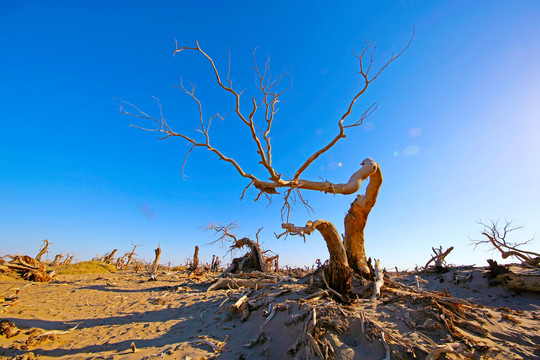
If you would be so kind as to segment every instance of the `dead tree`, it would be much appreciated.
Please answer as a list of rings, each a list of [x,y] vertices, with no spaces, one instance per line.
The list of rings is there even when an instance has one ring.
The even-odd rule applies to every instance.
[[[176,47],[174,55],[189,51],[199,53],[208,63],[220,89],[232,96],[234,117],[242,124],[247,127],[259,158],[259,162],[268,174],[268,179],[262,179],[244,170],[245,167],[212,145],[210,135],[212,120],[216,118],[225,119],[218,113],[208,117],[203,116],[202,103],[195,94],[195,88],[187,89],[181,81],[179,87],[194,100],[199,110],[197,137],[173,130],[162,111],[161,105],[158,100],[159,116],[151,116],[137,107],[127,102],[121,102],[120,110],[122,114],[134,116],[150,122],[154,127],[131,125],[148,131],[160,133],[160,140],[172,137],[181,138],[190,145],[183,162],[182,173],[188,156],[194,148],[203,148],[213,153],[219,159],[228,163],[243,177],[250,182],[243,191],[241,198],[245,196],[247,189],[252,186],[258,191],[257,200],[264,194],[268,198],[278,193],[278,189],[284,189],[282,214],[284,233],[302,235],[317,230],[322,234],[330,251],[329,283],[332,288],[345,292],[350,290],[350,275],[353,270],[365,277],[370,275],[364,247],[364,230],[369,213],[375,204],[382,181],[382,174],[379,165],[371,159],[366,159],[361,162],[361,168],[352,174],[348,182],[342,183],[306,179],[301,176],[313,163],[346,136],[347,129],[360,126],[376,109],[376,104],[372,105],[353,121],[348,121],[358,99],[389,65],[403,54],[412,41],[412,36],[406,47],[398,53],[393,55],[376,70],[374,64],[374,42],[366,42],[357,57],[361,82],[358,90],[347,105],[343,114],[337,121],[337,133],[304,161],[291,177],[276,170],[272,162],[271,130],[281,97],[288,87],[282,87],[281,82],[288,73],[272,78],[267,60],[263,69],[258,65],[254,51],[253,55],[258,95],[249,99],[249,113],[241,109],[241,101],[244,91],[234,90],[228,71],[226,77],[222,77],[214,61],[200,46],[197,41],[195,47]],[[301,190],[313,190],[333,194],[349,195],[357,192],[366,178],[370,180],[365,194],[357,196],[345,218],[345,235],[343,241],[334,225],[325,220],[309,221],[306,226],[307,232],[288,222],[291,206],[298,201],[308,206]]]
[[[40,261],[41,261],[41,257],[46,253],[48,252],[48,248],[50,244],[48,240],[46,238],[43,242],[42,246],[39,252],[35,258],[35,260]]]
[[[118,249],[115,249],[108,254],[104,256],[101,260],[103,262],[107,264],[112,264],[114,256]]]
[[[74,257],[74,255],[68,255],[70,254],[66,255],[66,258],[62,264],[62,266],[70,265],[71,264]]]
[[[116,268],[119,270],[123,269],[124,267],[124,262],[127,255],[126,253],[124,256],[117,258],[116,264]]]
[[[227,226],[219,226],[211,224],[207,226],[207,229],[213,230],[220,235],[218,239],[213,242],[214,243],[221,241],[222,243],[228,241],[232,242],[229,248],[229,251],[235,251],[246,247],[249,251],[241,257],[233,259],[230,266],[225,270],[223,274],[242,272],[251,272],[253,271],[268,272],[267,261],[263,254],[266,253],[262,251],[258,236],[262,229],[262,228],[257,231],[256,237],[257,241],[256,242],[246,237],[240,239],[233,233],[233,229],[237,228],[236,224],[232,223]]]
[[[157,280],[158,273],[159,261],[161,253],[161,249],[159,245],[154,251],[155,251],[155,259],[152,265],[151,270],[151,276],[150,280],[154,281]]]
[[[54,259],[52,263],[48,266],[55,267],[53,266],[58,266],[61,260],[63,259],[64,255],[62,254],[57,254]]]
[[[132,251],[130,252],[125,254],[124,256],[127,256],[127,258],[126,262],[124,266],[124,269],[128,269],[130,264],[131,264],[134,254],[135,256],[135,251],[137,247],[141,245],[141,243],[135,244],[134,245],[132,241],[131,244],[133,247]]]
[[[435,268],[440,269],[442,269],[446,264],[445,259],[448,255],[454,248],[455,247],[451,247],[446,250],[447,251],[442,252],[442,245],[439,249],[435,248],[432,247],[432,252],[433,250],[434,254],[430,260],[428,261],[424,267],[424,271],[428,268],[429,264],[434,261],[435,264]]]
[[[482,233],[488,240],[471,240],[471,243],[476,247],[482,244],[486,244],[490,245],[501,253],[502,258],[505,259],[509,257],[513,257],[519,260],[524,265],[536,267],[540,266],[540,254],[535,252],[524,250],[520,247],[530,244],[534,239],[534,237],[523,242],[519,243],[509,242],[507,238],[509,233],[523,228],[520,226],[513,226],[511,221],[506,220],[504,225],[501,229],[497,221],[491,221],[491,224],[486,224],[479,221],[477,222],[484,227]]]
[[[199,263],[199,259],[198,255],[199,251],[199,247],[197,246],[195,246],[194,254],[192,263],[190,269],[190,271],[195,271],[198,267]]]

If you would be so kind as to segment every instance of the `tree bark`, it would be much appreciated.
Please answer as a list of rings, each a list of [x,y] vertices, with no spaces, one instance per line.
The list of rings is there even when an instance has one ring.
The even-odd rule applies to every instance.
[[[365,251],[364,238],[364,231],[369,213],[375,204],[377,199],[378,193],[382,183],[382,174],[379,165],[375,163],[377,169],[369,176],[370,180],[367,186],[365,195],[358,195],[352,204],[345,218],[345,225],[344,244],[350,267],[361,276],[366,277],[370,275],[370,271],[367,263],[367,259]]]

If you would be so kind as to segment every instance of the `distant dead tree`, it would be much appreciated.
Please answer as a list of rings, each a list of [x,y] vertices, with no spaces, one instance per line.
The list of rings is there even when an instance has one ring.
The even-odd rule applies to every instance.
[[[120,270],[124,268],[124,262],[127,255],[125,254],[124,256],[120,257],[117,258],[116,265],[115,265],[118,270]]]
[[[155,252],[155,259],[152,265],[151,270],[151,276],[150,280],[157,280],[159,264],[160,254],[161,256],[161,250],[160,246],[154,250]]]
[[[229,251],[233,252],[240,249],[247,248],[249,252],[238,258],[234,258],[229,266],[224,272],[223,274],[242,272],[251,272],[253,271],[268,272],[272,261],[276,260],[278,256],[270,258],[264,255],[270,250],[262,251],[260,242],[259,235],[263,228],[258,229],[255,242],[247,237],[238,238],[234,231],[239,225],[232,223],[226,226],[220,226],[212,224],[208,225],[206,229],[214,230],[220,237],[211,243],[221,242],[228,242],[232,243],[229,247]]]
[[[53,266],[58,266],[61,260],[63,259],[64,255],[62,254],[57,254],[54,259],[52,263],[48,266],[55,267]]]
[[[118,250],[119,249],[115,249],[108,254],[104,256],[101,260],[103,262],[107,264],[112,264],[114,257],[114,256]]]
[[[135,244],[132,241],[131,244],[133,247],[132,251],[128,253],[127,253],[123,256],[127,256],[127,259],[125,265],[124,263],[124,268],[128,270],[129,266],[131,263],[134,255],[136,255],[135,251],[137,247],[141,246],[141,243]]]
[[[41,257],[46,253],[48,252],[48,248],[50,244],[48,240],[46,238],[43,242],[42,246],[39,252],[35,258],[35,260],[40,261],[41,261]]]
[[[367,262],[364,245],[364,231],[369,213],[375,204],[382,181],[382,173],[379,165],[371,159],[362,160],[360,169],[353,173],[347,183],[337,183],[326,180],[316,181],[302,178],[302,174],[322,155],[331,149],[341,140],[345,138],[348,129],[360,126],[376,109],[376,103],[370,106],[353,120],[348,121],[358,99],[389,65],[403,54],[410,44],[415,32],[405,48],[397,54],[392,54],[389,59],[376,69],[374,65],[374,43],[366,41],[360,53],[355,55],[358,60],[360,83],[358,91],[354,94],[343,114],[337,121],[337,133],[304,161],[292,176],[288,176],[276,170],[273,164],[271,140],[270,134],[282,95],[287,91],[290,86],[283,87],[280,82],[289,74],[285,73],[273,78],[269,69],[269,59],[262,68],[258,65],[255,52],[253,56],[258,96],[251,97],[248,102],[250,110],[245,112],[241,106],[243,91],[234,90],[230,76],[230,61],[226,77],[222,76],[214,61],[200,46],[197,41],[195,47],[176,47],[174,55],[191,51],[201,54],[208,63],[220,89],[232,96],[234,116],[239,122],[247,127],[259,158],[259,162],[267,173],[268,181],[245,171],[244,166],[211,144],[210,127],[215,118],[225,119],[218,113],[207,117],[203,114],[203,104],[195,94],[195,87],[187,89],[181,81],[179,87],[194,100],[199,111],[197,137],[173,130],[163,113],[161,105],[158,100],[159,116],[152,116],[132,104],[122,101],[120,105],[120,112],[125,115],[129,115],[149,121],[154,127],[130,125],[144,130],[160,133],[160,140],[172,137],[181,138],[190,145],[183,162],[182,173],[188,156],[194,148],[201,148],[210,151],[219,159],[228,163],[243,177],[250,181],[243,191],[241,198],[245,196],[247,189],[253,186],[258,192],[255,201],[263,194],[269,199],[283,188],[282,226],[285,232],[279,236],[287,234],[305,236],[316,230],[322,234],[330,253],[330,265],[326,269],[326,278],[332,288],[343,294],[351,291],[351,278],[353,270],[363,277],[372,277]],[[303,196],[301,190],[311,190],[334,194],[348,195],[356,193],[360,188],[362,181],[369,179],[365,194],[356,196],[345,218],[345,233],[343,241],[334,225],[326,220],[307,221],[306,226],[300,227],[288,223],[291,206],[298,201],[308,207],[307,202]]]
[[[63,263],[61,264],[64,266],[69,265],[71,264],[74,257],[74,255],[71,255],[67,254],[65,259]]]
[[[137,274],[140,270],[141,271],[143,265],[141,261],[137,260],[134,265],[135,265],[134,268],[135,266],[135,271]]]
[[[509,257],[513,257],[522,262],[522,264],[536,267],[540,266],[540,253],[524,250],[522,248],[523,246],[531,244],[534,240],[534,236],[531,238],[523,242],[510,242],[506,237],[512,232],[521,229],[523,226],[512,226],[512,221],[505,220],[505,224],[501,227],[498,222],[491,220],[489,224],[478,221],[479,225],[483,226],[482,234],[488,239],[480,240],[471,240],[471,244],[476,248],[478,245],[487,244],[491,246],[493,250],[497,250],[500,252],[503,259],[507,259]]]
[[[437,248],[432,247],[432,250],[434,254],[430,260],[428,261],[424,267],[425,271],[431,263],[434,262],[435,268],[440,269],[442,269],[446,264],[446,263],[445,259],[448,255],[454,248],[455,247],[451,247],[446,250],[443,253],[442,246],[437,249]],[[397,266],[396,268],[396,274],[397,272]]]
[[[199,265],[199,255],[198,257],[199,251],[199,247],[197,246],[195,246],[194,254],[193,256],[193,260],[190,267],[190,271],[196,271]]]

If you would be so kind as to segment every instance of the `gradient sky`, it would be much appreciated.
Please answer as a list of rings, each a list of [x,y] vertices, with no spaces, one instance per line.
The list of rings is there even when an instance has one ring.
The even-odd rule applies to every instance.
[[[379,258],[384,267],[410,268],[425,264],[433,246],[456,247],[448,258],[449,263],[486,265],[485,259],[500,256],[469,245],[469,238],[479,238],[481,229],[475,220],[508,219],[525,226],[513,239],[522,240],[540,233],[540,60],[540,1],[338,1],[277,1],[269,2],[237,1],[50,1],[0,2],[0,255],[19,253],[35,256],[43,238],[52,241],[49,258],[58,253],[74,253],[79,261],[119,248],[119,254],[130,250],[130,241],[143,243],[137,253],[149,261],[157,244],[163,248],[162,263],[180,264],[192,255],[193,247],[215,240],[213,234],[201,229],[207,224],[239,223],[238,236],[254,236],[260,226],[264,248],[279,252],[281,265],[311,265],[316,258],[326,259],[328,254],[322,237],[275,239],[273,232],[279,232],[281,200],[253,202],[256,192],[249,192],[244,200],[238,200],[248,181],[238,175],[232,167],[205,150],[192,151],[184,172],[190,177],[183,180],[180,169],[187,146],[181,139],[157,140],[155,135],[129,126],[135,119],[120,115],[119,100],[126,100],[155,115],[158,111],[153,95],[161,100],[167,121],[178,131],[194,136],[198,121],[194,101],[176,88],[180,81],[196,84],[207,118],[216,110],[227,116],[213,125],[212,142],[249,171],[263,176],[247,129],[232,115],[232,98],[218,89],[207,62],[196,52],[172,56],[175,38],[180,45],[193,46],[196,40],[225,72],[229,49],[235,89],[246,89],[244,104],[247,110],[254,85],[252,53],[256,47],[260,62],[269,54],[274,74],[292,70],[293,87],[283,96],[273,133],[274,160],[277,171],[290,175],[311,154],[337,134],[337,121],[359,87],[358,66],[352,50],[361,48],[367,37],[376,41],[376,65],[406,45],[415,27],[416,34],[410,48],[380,76],[356,105],[353,120],[376,100],[379,108],[361,128],[350,129],[349,136],[315,162],[305,177],[345,183],[366,156],[380,163],[384,179],[377,204],[370,215],[366,231],[367,256]],[[309,219],[327,218],[343,232],[343,218],[355,196],[328,195],[305,192],[316,212],[310,215],[301,207],[295,208],[290,220],[301,226]],[[226,250],[217,245],[201,247],[202,261],[210,261],[212,253],[223,256]]]

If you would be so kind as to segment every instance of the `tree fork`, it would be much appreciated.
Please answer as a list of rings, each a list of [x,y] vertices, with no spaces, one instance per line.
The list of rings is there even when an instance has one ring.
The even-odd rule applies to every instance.
[[[340,236],[336,228],[330,221],[324,220],[316,220],[315,222],[309,221],[305,227],[297,227],[292,224],[282,224],[282,228],[292,235],[299,235],[303,236],[311,234],[314,230],[318,230],[325,240],[330,256],[330,261],[328,267],[324,269],[326,279],[330,287],[348,300],[352,292],[352,275],[353,271],[349,265],[345,248]]]

